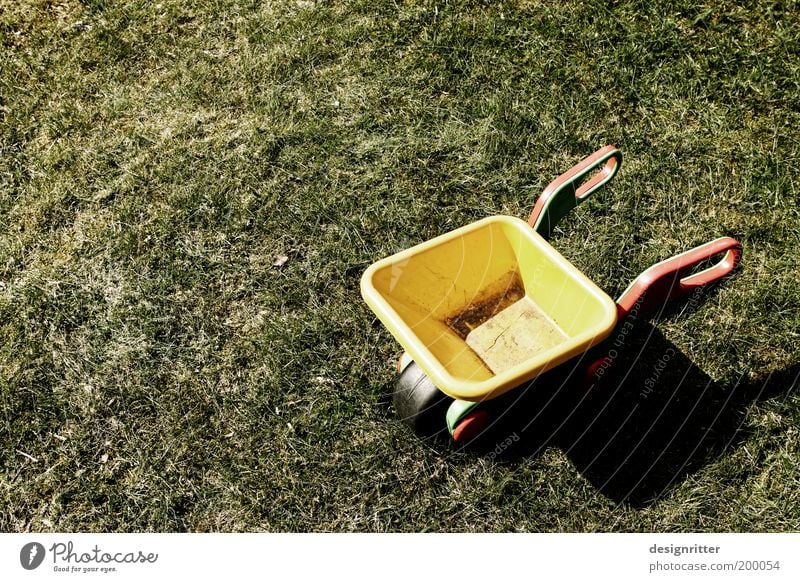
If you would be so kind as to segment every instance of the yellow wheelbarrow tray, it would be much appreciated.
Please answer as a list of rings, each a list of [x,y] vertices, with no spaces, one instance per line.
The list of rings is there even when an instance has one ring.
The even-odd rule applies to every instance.
[[[478,401],[493,398],[582,353],[608,336],[618,320],[615,302],[559,253],[524,221],[510,216],[492,216],[460,228],[379,261],[368,268],[360,281],[363,298],[386,327],[441,391],[456,399]]]

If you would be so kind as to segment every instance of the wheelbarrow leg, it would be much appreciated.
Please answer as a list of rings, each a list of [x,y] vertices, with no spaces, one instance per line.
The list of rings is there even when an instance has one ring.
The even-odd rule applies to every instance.
[[[490,414],[485,410],[478,407],[479,403],[475,402],[459,400],[454,400],[448,408],[446,417],[448,430],[454,441],[459,444],[466,444],[472,441],[478,437],[487,429],[491,419]]]

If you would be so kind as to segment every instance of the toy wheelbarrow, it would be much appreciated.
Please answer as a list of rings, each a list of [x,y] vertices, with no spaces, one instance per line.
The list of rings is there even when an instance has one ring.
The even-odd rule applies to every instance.
[[[361,277],[361,292],[365,301],[404,349],[393,399],[397,413],[423,435],[447,428],[456,442],[463,443],[475,438],[492,420],[481,404],[523,385],[545,390],[547,386],[537,386],[535,381],[548,371],[567,364],[603,342],[633,309],[640,314],[723,278],[734,270],[741,256],[741,243],[729,237],[720,238],[654,265],[637,277],[616,302],[553,248],[546,240],[560,219],[612,179],[621,165],[621,152],[613,146],[605,146],[553,181],[539,197],[527,223],[517,218],[493,215],[373,263]],[[590,377],[603,361],[590,360],[585,374]]]

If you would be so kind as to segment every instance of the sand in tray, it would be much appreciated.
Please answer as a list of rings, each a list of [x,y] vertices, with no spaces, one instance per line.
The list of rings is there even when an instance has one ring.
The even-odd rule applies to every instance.
[[[467,334],[465,341],[469,346],[483,361],[492,372],[498,374],[562,343],[567,337],[559,327],[527,296],[523,297],[497,313]]]
[[[542,311],[526,293],[518,273],[512,272],[487,287],[489,292],[444,322],[459,335],[493,373],[498,374],[562,343],[567,337],[557,324]]]

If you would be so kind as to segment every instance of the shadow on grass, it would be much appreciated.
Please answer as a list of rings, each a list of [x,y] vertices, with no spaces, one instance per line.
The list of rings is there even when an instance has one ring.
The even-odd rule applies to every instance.
[[[789,394],[798,384],[800,365],[757,380],[724,385],[715,382],[651,324],[642,324],[633,330],[613,367],[614,373],[587,393],[575,379],[565,379],[562,372],[552,372],[540,378],[530,387],[496,400],[494,417],[500,419],[470,447],[500,462],[513,462],[522,457],[537,455],[547,447],[557,447],[563,450],[583,476],[608,498],[640,508],[654,502],[685,479],[742,442],[748,435],[744,420],[750,406],[757,401]]]

